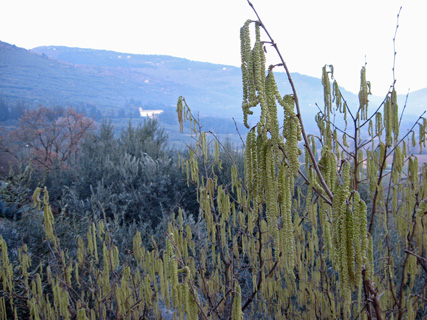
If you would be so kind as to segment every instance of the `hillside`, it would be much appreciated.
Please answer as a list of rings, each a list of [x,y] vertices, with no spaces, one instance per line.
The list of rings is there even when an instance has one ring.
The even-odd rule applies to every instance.
[[[179,96],[185,96],[191,107],[202,116],[209,116],[241,119],[241,79],[240,68],[229,66],[199,62],[169,56],[153,55],[139,55],[100,50],[60,47],[38,47],[31,50],[26,50],[0,41],[0,96],[9,104],[19,101],[29,104],[60,105],[87,103],[94,104],[103,111],[122,108],[131,98],[145,106],[154,106],[172,110]],[[293,79],[299,93],[304,119],[311,120],[317,111],[316,103],[322,106],[323,92],[320,79],[294,73]],[[427,89],[412,92],[408,100],[407,115],[419,115],[420,110],[426,110]],[[357,105],[358,95],[343,91],[349,105]],[[277,82],[287,84],[284,73],[277,73]],[[370,97],[372,103],[380,103],[381,97]],[[289,93],[290,89],[285,87],[280,89],[284,93]],[[405,98],[402,94],[399,98],[401,106]]]
[[[127,99],[144,100],[147,104],[156,102],[169,105],[175,100],[182,86],[163,79],[145,74],[140,70],[132,70],[124,68],[115,68],[77,65],[52,59],[45,55],[15,47],[4,43],[0,43],[0,95],[9,103],[20,101],[31,104],[59,105],[82,103],[92,103],[102,108],[117,108],[122,107]]]
[[[179,95],[185,96],[192,107],[203,115],[235,117],[240,117],[241,91],[241,78],[240,69],[236,67],[198,62],[168,56],[146,55],[135,55],[99,50],[59,47],[39,47],[30,51],[0,42],[0,62],[1,74],[0,95],[11,104],[18,101],[34,104],[40,103],[50,105],[61,104],[92,103],[101,108],[121,108],[127,100],[133,99],[145,105],[153,105],[174,106]],[[310,93],[310,97],[314,96],[321,97],[321,87],[318,79],[295,74],[295,82]]]

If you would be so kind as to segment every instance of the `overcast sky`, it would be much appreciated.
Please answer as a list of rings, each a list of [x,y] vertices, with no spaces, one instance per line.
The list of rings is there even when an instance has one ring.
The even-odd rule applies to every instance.
[[[255,17],[246,0],[124,0],[117,1],[100,0],[1,0],[0,40],[28,49],[45,45],[58,45],[111,50],[128,53],[145,54],[164,54],[196,60],[240,66],[239,29],[246,19]],[[337,81],[348,90],[357,92],[359,85],[359,72],[366,59],[368,69],[367,76],[375,95],[384,95],[392,82],[393,40],[399,8],[402,6],[396,43],[396,73],[398,94],[427,87],[427,0],[252,0],[255,6],[273,38],[277,43],[291,71],[318,77],[324,64],[334,64]],[[269,49],[269,63],[277,63],[275,57]]]

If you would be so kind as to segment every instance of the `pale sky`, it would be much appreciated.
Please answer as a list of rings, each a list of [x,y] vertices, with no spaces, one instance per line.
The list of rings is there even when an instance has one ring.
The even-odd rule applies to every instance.
[[[28,49],[38,46],[55,45],[112,50],[125,53],[146,54],[165,54],[200,61],[240,66],[239,29],[246,19],[256,19],[246,0],[122,0],[118,1],[102,0],[0,0],[0,40]],[[399,8],[402,6],[396,42],[396,77],[398,94],[427,87],[427,0],[252,0],[254,5],[282,53],[291,71],[317,77],[321,76],[321,69],[324,64],[334,64],[337,81],[346,89],[354,92],[358,91],[361,66],[367,61],[367,78],[371,81],[373,94],[384,96],[392,82],[393,40]],[[270,48],[268,58],[270,63],[278,63]]]

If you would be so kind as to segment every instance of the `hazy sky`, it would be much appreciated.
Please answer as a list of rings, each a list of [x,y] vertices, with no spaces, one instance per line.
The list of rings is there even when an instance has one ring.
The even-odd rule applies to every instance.
[[[239,29],[246,19],[255,17],[246,0],[123,0],[118,1],[100,0],[1,0],[0,40],[28,49],[44,45],[59,45],[112,50],[128,53],[153,54],[164,54],[196,60],[240,66]],[[397,13],[402,5],[396,44],[396,73],[398,94],[427,87],[427,0],[252,0],[255,6],[273,38],[277,43],[291,71],[318,77],[324,64],[334,64],[337,81],[347,89],[354,92],[358,92],[360,67],[367,61],[367,77],[372,83],[373,94],[384,95],[392,82],[393,44]],[[271,64],[278,62],[272,51],[268,50]]]

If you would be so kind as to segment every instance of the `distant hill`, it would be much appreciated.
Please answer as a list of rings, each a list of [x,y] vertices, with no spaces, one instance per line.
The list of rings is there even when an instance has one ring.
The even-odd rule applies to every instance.
[[[26,50],[0,41],[0,96],[8,103],[14,103],[18,101],[34,105],[38,104],[51,105],[71,105],[81,103],[92,103],[102,110],[121,109],[130,98],[146,106],[153,105],[172,110],[179,96],[185,96],[192,109],[204,116],[209,116],[241,119],[241,77],[240,68],[216,64],[192,61],[185,59],[159,55],[140,55],[101,50],[49,46]],[[292,75],[299,94],[304,120],[311,120],[317,111],[316,103],[321,107],[323,99],[323,91],[320,79],[295,73]],[[420,111],[427,109],[427,88],[410,94],[407,107],[408,115],[418,115]],[[357,104],[358,96],[343,89],[346,99],[350,105]],[[283,73],[277,73],[277,83],[287,83]],[[370,97],[371,102],[380,103],[383,99],[379,97]],[[281,91],[285,93],[291,93],[286,84]],[[402,105],[405,97],[399,96]]]
[[[102,67],[87,65],[77,65],[63,61],[58,61],[50,58],[46,55],[12,46],[4,43],[0,43],[0,94],[7,102],[20,101],[31,104],[62,105],[80,103],[91,103],[103,108],[121,108],[128,99],[143,100],[146,104],[155,103],[166,105],[171,105],[177,98],[184,86],[161,78],[154,75],[145,74],[142,69],[132,70],[128,68]]]

